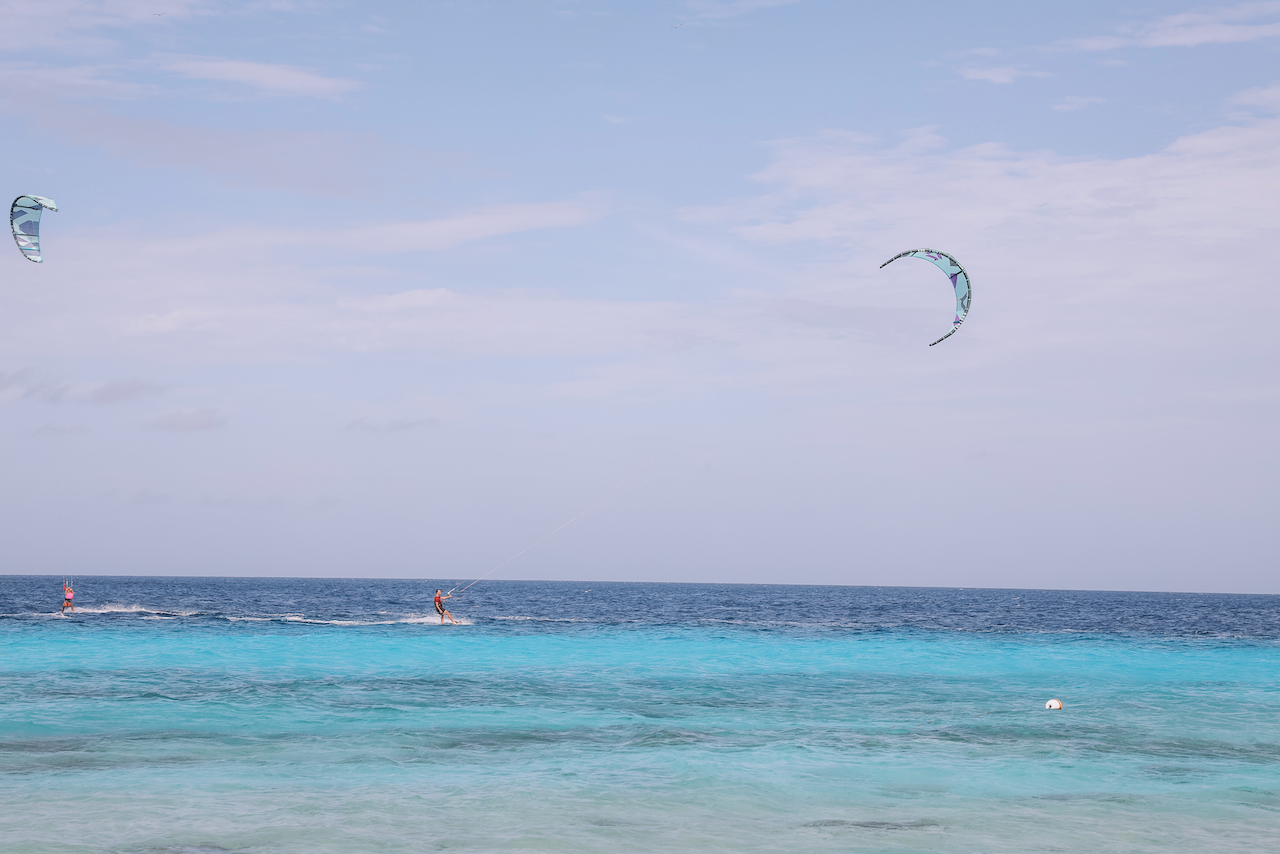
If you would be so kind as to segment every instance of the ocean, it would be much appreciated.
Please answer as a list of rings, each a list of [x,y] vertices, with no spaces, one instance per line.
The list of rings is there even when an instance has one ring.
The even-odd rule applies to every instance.
[[[179,854],[321,852],[1027,852],[1275,852],[1280,845],[1280,596],[818,586],[481,581],[448,605],[461,624],[440,626],[430,599],[458,581],[89,577],[75,579],[77,612],[59,615],[61,577],[0,576],[0,849],[9,854],[76,852]]]

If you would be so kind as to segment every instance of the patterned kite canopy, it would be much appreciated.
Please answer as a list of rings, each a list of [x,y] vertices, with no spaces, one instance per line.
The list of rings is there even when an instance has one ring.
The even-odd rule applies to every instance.
[[[971,297],[971,288],[968,274],[955,258],[946,253],[929,249],[917,249],[900,253],[881,265],[881,269],[899,258],[906,257],[917,257],[931,262],[948,276],[954,288],[956,300],[956,312],[951,330],[929,346],[932,346],[951,336],[959,327],[966,317],[970,307]]]
[[[23,195],[14,200],[11,210],[11,224],[13,235],[18,247],[25,257],[36,263],[42,263],[39,238],[39,226],[43,209],[58,210],[56,203],[52,199],[31,195]]]

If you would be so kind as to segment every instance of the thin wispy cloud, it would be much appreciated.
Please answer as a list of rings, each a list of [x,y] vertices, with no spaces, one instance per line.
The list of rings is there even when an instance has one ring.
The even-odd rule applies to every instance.
[[[1062,49],[1085,51],[1104,51],[1127,47],[1191,47],[1209,44],[1227,44],[1251,42],[1280,37],[1280,2],[1252,2],[1226,6],[1212,7],[1202,11],[1186,12],[1163,17],[1154,21],[1132,23],[1122,27],[1114,34],[1061,41],[1056,46]]]
[[[198,432],[213,430],[224,426],[226,420],[219,410],[211,408],[185,409],[172,411],[150,421],[147,425],[152,430],[177,433]]]
[[[1051,76],[1046,72],[1031,70],[1021,66],[1005,65],[1007,66],[989,67],[970,66],[958,70],[959,75],[964,79],[984,81],[997,84],[1009,84],[1020,78],[1038,78]]]
[[[79,99],[109,101],[136,100],[161,94],[164,89],[152,84],[144,84],[118,79],[121,68],[108,65],[84,65],[60,67],[41,65],[31,62],[0,63],[0,89],[11,94],[21,91],[25,104],[33,97]]]
[[[543,229],[577,227],[596,221],[608,213],[608,206],[598,198],[589,197],[555,202],[516,204],[493,206],[462,213],[446,218],[416,222],[391,222],[368,229],[368,235],[360,227],[344,233],[350,236],[378,241],[382,249],[389,251],[438,250],[493,237]]]
[[[1101,97],[1093,96],[1067,96],[1054,103],[1051,107],[1052,110],[1059,112],[1072,112],[1082,110],[1094,106],[1106,103],[1106,99]]]
[[[158,119],[115,115],[93,107],[52,101],[38,104],[22,112],[39,115],[42,132],[95,147],[149,168],[176,167],[212,174],[235,185],[287,190],[311,196],[342,196],[360,189],[378,188],[395,179],[401,184],[416,177],[414,168],[379,171],[385,162],[411,159],[420,172],[443,160],[432,152],[395,150],[375,134],[343,131],[309,131],[207,127],[175,124]]]
[[[137,380],[119,380],[100,383],[74,383],[54,381],[41,377],[37,371],[28,368],[6,373],[0,372],[0,402],[24,400],[52,404],[84,404],[96,406],[105,406],[163,394],[165,390],[164,386]]]
[[[165,390],[163,386],[136,380],[107,382],[92,388],[84,393],[85,402],[95,405],[106,405],[155,396],[163,394]]]
[[[57,387],[39,379],[33,370],[28,368],[9,372],[0,372],[0,402],[9,402],[19,400],[39,398],[45,394],[47,389]]]
[[[212,233],[187,239],[177,238],[168,244],[169,251],[186,252],[203,247],[237,245],[242,252],[265,248],[273,251],[295,246],[318,247],[341,253],[349,247],[376,246],[379,253],[444,250],[492,238],[546,229],[579,227],[595,222],[608,215],[610,208],[602,198],[590,195],[578,198],[551,202],[519,203],[489,206],[461,211],[450,216],[427,220],[363,222],[340,230],[328,228],[300,228],[284,229],[260,226]]]
[[[8,92],[29,92],[33,86],[47,96],[120,100],[165,94],[165,87],[153,80],[145,85],[130,81],[127,77],[159,69],[186,79],[228,84],[241,92],[270,97],[334,98],[361,87],[357,81],[327,76],[315,70],[292,65],[209,56],[166,53],[146,55],[144,45],[170,42],[176,23],[189,23],[195,18],[225,16],[244,17],[299,10],[297,4],[281,3],[234,4],[220,0],[165,0],[162,15],[155,12],[156,3],[143,0],[50,0],[40,3],[0,0],[0,15],[11,32],[22,35],[0,44],[0,53],[27,54],[27,62],[0,65],[0,76]],[[76,57],[76,65],[64,66],[58,61],[61,56]],[[92,64],[92,59],[109,60],[112,65]]]
[[[332,98],[360,89],[358,81],[325,76],[312,70],[295,66],[215,57],[176,55],[162,55],[156,59],[159,66],[189,79],[237,84],[264,96]]]
[[[162,97],[172,94],[172,88],[155,82],[140,83],[127,78],[139,69],[156,68],[175,73],[185,79],[230,84],[235,91],[263,97],[298,97],[331,99],[359,89],[361,85],[355,81],[324,76],[309,70],[293,66],[204,57],[186,57],[167,55],[156,59],[120,64],[57,66],[28,61],[0,63],[0,85],[9,96],[20,92],[23,96],[22,106],[29,106],[31,97],[95,101],[120,101]]]
[[[915,235],[948,235],[956,244],[978,245],[994,239],[1011,255],[1017,246],[1053,247],[1071,233],[1071,240],[1114,239],[1132,253],[1138,241],[1170,241],[1181,250],[1170,254],[1182,269],[1196,258],[1209,265],[1221,250],[1184,251],[1188,239],[1203,247],[1261,241],[1272,230],[1273,188],[1280,179],[1280,121],[1266,118],[1244,126],[1226,126],[1182,138],[1158,153],[1134,158],[1078,160],[1041,152],[1016,152],[994,143],[926,154],[910,148],[883,148],[863,135],[834,133],[776,143],[774,163],[753,177],[778,191],[722,207],[687,209],[688,220],[733,229],[744,239],[765,244],[817,241],[895,246]],[[1256,103],[1270,100],[1269,89],[1240,96]]]
[[[224,14],[234,10],[228,4],[211,0],[163,0],[163,16],[157,14],[155,0],[46,0],[36,3],[19,0],[0,0],[0,19],[6,23],[6,32],[16,37],[5,38],[0,46],[0,52],[27,52],[35,47],[63,54],[106,54],[118,48],[120,38],[130,33],[157,33],[179,19]]]
[[[1259,87],[1239,93],[1231,98],[1231,105],[1254,108],[1261,113],[1273,113],[1280,112],[1280,83],[1266,87]]]

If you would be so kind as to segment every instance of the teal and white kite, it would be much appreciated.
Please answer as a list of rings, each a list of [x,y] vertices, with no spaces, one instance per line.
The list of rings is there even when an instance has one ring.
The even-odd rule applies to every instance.
[[[39,235],[39,226],[43,209],[58,210],[56,203],[50,199],[33,195],[23,195],[15,199],[11,208],[11,227],[15,241],[22,254],[34,263],[42,263]]]
[[[954,289],[956,300],[955,316],[951,330],[929,346],[932,346],[951,336],[959,327],[967,315],[971,301],[971,287],[968,274],[956,259],[947,253],[929,249],[918,249],[901,252],[881,265],[881,269],[901,257],[917,257],[929,261],[943,271],[950,279]]]

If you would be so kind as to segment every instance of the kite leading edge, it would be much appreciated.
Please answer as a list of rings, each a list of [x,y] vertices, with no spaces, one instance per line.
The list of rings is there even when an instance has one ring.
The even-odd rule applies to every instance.
[[[881,269],[901,257],[916,257],[929,261],[943,271],[950,279],[955,292],[956,302],[955,316],[951,330],[928,346],[933,346],[954,334],[966,317],[971,304],[971,287],[968,274],[956,259],[947,253],[929,249],[916,249],[902,252],[882,264]]]
[[[43,210],[47,208],[54,211],[58,210],[56,203],[50,199],[33,195],[23,195],[16,198],[12,204],[10,217],[13,236],[18,247],[25,257],[36,263],[42,263],[39,236],[39,226]]]

